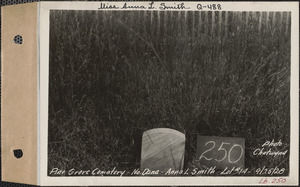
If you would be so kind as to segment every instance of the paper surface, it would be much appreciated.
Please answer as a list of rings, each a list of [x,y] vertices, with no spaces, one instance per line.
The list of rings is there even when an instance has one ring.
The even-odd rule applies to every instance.
[[[60,186],[81,185],[235,185],[298,185],[298,174],[299,75],[299,3],[275,2],[39,2],[39,17],[32,20],[37,10],[36,4],[25,5],[36,10],[30,12],[20,8],[24,13],[20,16],[18,25],[26,23],[23,18],[31,25],[30,36],[20,32],[13,32],[8,29],[18,29],[4,21],[3,64],[2,144],[3,155],[2,166],[9,168],[3,178],[9,181],[31,183],[38,180],[40,185]],[[183,169],[167,172],[163,175],[140,176],[137,171],[141,165],[142,134],[154,128],[169,128],[183,133],[186,139],[185,144]],[[207,155],[208,149],[213,143],[205,144],[202,154],[209,160],[213,158],[233,162],[243,157],[243,162],[236,167],[219,166],[223,171],[216,170],[212,164],[199,161],[197,154],[197,136],[214,137],[242,138],[241,153],[236,142],[221,141],[214,149],[215,155]],[[13,37],[19,34],[23,37],[23,43],[18,45],[13,42]],[[17,55],[12,52],[25,46],[27,55]],[[19,159],[14,158],[13,153],[18,149],[23,150],[23,157]],[[8,6],[3,14],[16,14]],[[4,118],[16,112],[18,117]],[[25,141],[17,138],[24,133]],[[26,66],[19,64],[20,60],[27,62]],[[26,129],[20,127],[20,123],[26,123]],[[18,171],[7,166],[18,166]],[[37,133],[40,138],[37,151]],[[37,169],[37,153],[39,174],[33,168]],[[30,37],[34,38],[28,47]],[[16,140],[9,135],[17,136]]]
[[[296,5],[277,3],[241,3],[153,2],[132,2],[114,3],[106,2],[50,3],[42,2],[41,8],[41,87],[41,137],[47,137],[41,139],[41,184],[54,185],[143,185],[217,185],[221,184],[256,185],[277,183],[281,185],[297,183],[298,159],[297,150],[298,93],[297,89],[298,71],[297,41],[298,35],[297,27],[298,13],[295,9]],[[141,133],[153,128],[171,128],[184,133],[186,137],[185,156],[183,171],[177,171],[183,176],[137,176],[134,171],[140,167],[139,158],[141,151]],[[244,173],[229,167],[226,171],[219,171],[198,162],[196,156],[196,141],[197,135],[207,136],[238,137],[245,139],[245,150]],[[264,145],[273,140],[277,142],[282,141],[280,145]],[[288,153],[274,156],[275,151]],[[113,173],[125,174],[117,178]],[[222,152],[222,147],[218,146],[219,152]]]
[[[33,184],[37,184],[37,3],[29,3],[29,4],[9,6],[2,7],[2,36],[1,40],[2,50],[2,66],[1,113],[1,138],[2,145],[1,149],[2,153],[2,180],[11,182]],[[17,35],[22,36],[23,40],[22,44],[16,44],[13,38]],[[19,158],[14,157],[14,152],[23,152],[23,156]]]

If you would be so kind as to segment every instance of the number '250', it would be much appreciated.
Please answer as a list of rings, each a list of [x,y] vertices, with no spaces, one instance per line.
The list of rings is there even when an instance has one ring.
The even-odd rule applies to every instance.
[[[233,144],[226,142],[222,142],[220,146],[217,150],[218,151],[223,153],[220,153],[225,155],[220,159],[213,159],[216,160],[217,162],[221,162],[224,161],[227,157],[229,163],[235,163],[239,161],[242,158],[243,154],[243,147],[241,145],[237,144]],[[209,158],[205,156],[205,154],[211,151],[215,148],[216,144],[214,141],[210,141],[206,142],[205,146],[212,145],[207,150],[203,152],[199,158],[200,161],[203,158],[207,160],[212,160],[213,158],[214,157]],[[238,149],[240,149],[240,155],[237,160],[232,160],[231,156],[233,148]],[[228,152],[223,146],[226,145],[232,145],[229,150]]]

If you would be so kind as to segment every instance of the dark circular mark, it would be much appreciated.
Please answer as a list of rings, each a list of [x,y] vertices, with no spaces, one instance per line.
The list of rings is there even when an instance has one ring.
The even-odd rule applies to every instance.
[[[23,39],[22,36],[18,35],[17,34],[14,38],[14,42],[17,44],[22,44],[23,43]]]
[[[23,156],[23,152],[22,149],[15,149],[14,152],[14,156],[19,159],[20,158]]]

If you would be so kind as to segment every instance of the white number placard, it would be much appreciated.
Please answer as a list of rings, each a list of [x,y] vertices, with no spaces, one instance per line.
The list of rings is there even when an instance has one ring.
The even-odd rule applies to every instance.
[[[197,158],[202,166],[203,165],[204,165],[208,167],[213,166],[211,167],[216,166],[217,168],[222,169],[228,167],[242,167],[244,166],[245,144],[245,139],[243,138],[227,137],[205,136],[198,136],[197,141]]]

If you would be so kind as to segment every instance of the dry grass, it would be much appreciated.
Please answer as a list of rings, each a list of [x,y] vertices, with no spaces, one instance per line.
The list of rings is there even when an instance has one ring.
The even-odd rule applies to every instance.
[[[265,140],[280,140],[286,144],[283,149],[289,148],[290,126],[289,110],[290,54],[290,35],[283,32],[287,13],[283,14],[283,24],[279,23],[280,14],[270,15],[270,19],[263,18],[260,33],[258,14],[238,14],[228,13],[228,26],[218,25],[220,17],[216,14],[213,28],[211,23],[212,15],[202,13],[200,22],[198,12],[185,15],[177,12],[154,14],[140,12],[62,11],[53,11],[51,15],[50,46],[49,125],[49,167],[88,169],[99,167],[105,170],[115,166],[121,169],[131,169],[139,167],[142,132],[152,128],[163,127],[175,129],[187,134],[185,167],[194,167],[197,134],[246,138],[246,151],[245,166],[250,168],[263,166],[274,167],[279,165],[288,169],[289,160],[281,157],[256,157],[252,155],[253,149],[260,147]],[[225,12],[223,12],[222,25],[225,21]],[[216,36],[221,27],[221,37]]]

